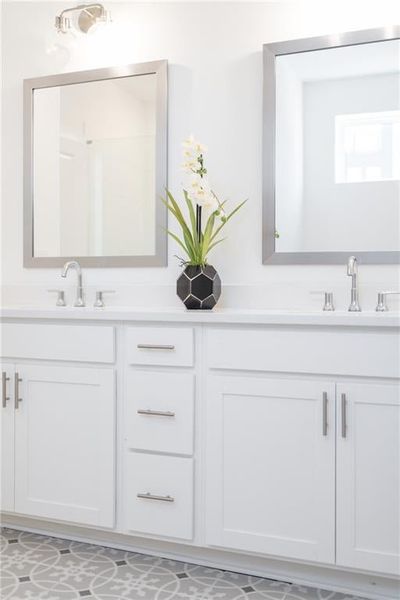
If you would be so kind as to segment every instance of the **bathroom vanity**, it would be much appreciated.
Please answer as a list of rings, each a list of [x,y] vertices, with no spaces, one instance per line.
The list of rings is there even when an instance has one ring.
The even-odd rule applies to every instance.
[[[13,307],[2,309],[1,507],[4,525],[102,544],[381,600],[399,598],[400,548],[400,359],[398,314],[387,312],[386,295],[398,292],[398,278],[378,290],[377,312],[360,312],[357,264],[394,265],[400,262],[398,205],[400,137],[398,101],[400,29],[393,27],[266,44],[263,48],[263,114],[234,131],[235,154],[225,161],[233,140],[221,134],[231,131],[246,106],[253,113],[262,102],[258,45],[241,47],[236,34],[225,63],[198,47],[199,61],[171,52],[173,63],[172,92],[168,95],[167,60],[24,79],[24,267],[76,269],[78,285],[74,308],[64,307],[64,290],[58,290],[58,308]],[[352,282],[349,312],[332,311],[336,271],[316,270],[312,282],[324,281],[325,312],[301,312],[226,310],[187,312],[176,309],[85,308],[81,267],[165,267],[178,247],[167,248],[167,209],[159,198],[181,178],[167,180],[167,159],[177,168],[176,144],[183,126],[175,115],[188,115],[184,126],[201,122],[213,98],[212,112],[232,104],[234,112],[221,110],[221,130],[215,132],[216,163],[224,166],[219,185],[229,182],[227,194],[248,188],[253,208],[242,224],[249,227],[237,241],[241,256],[234,278],[242,285],[257,281],[271,281],[279,291],[270,304],[282,307],[281,283],[300,282],[304,292],[303,272],[264,277],[259,270],[246,274],[259,250],[249,245],[259,232],[257,176],[263,165],[262,222],[263,261],[264,265],[345,265]],[[14,270],[20,257],[12,244],[8,278],[23,282],[26,274]],[[153,33],[140,35],[130,55],[153,55],[157,47],[138,49]],[[14,186],[23,176],[11,163],[7,170]],[[113,279],[107,271],[91,278],[97,286]],[[19,189],[8,186],[8,202],[18,205]],[[163,285],[169,279],[157,273],[142,280]],[[142,278],[127,270],[126,281],[134,285]],[[391,275],[385,272],[370,283],[389,281]],[[263,157],[258,157],[260,129],[263,133]],[[192,229],[201,240],[202,230],[198,219]],[[95,306],[103,307],[102,292],[97,291]],[[190,35],[191,27],[180,25],[179,34]],[[204,87],[192,110],[190,98]],[[168,139],[168,116],[175,135]],[[17,90],[17,79],[4,87]],[[187,104],[173,104],[181,95]],[[163,23],[155,32],[170,30]],[[239,250],[227,259],[237,261]]]
[[[270,577],[307,583],[375,598],[396,598],[399,569],[399,426],[400,422],[398,316],[388,313],[304,313],[220,310],[212,313],[165,310],[66,308],[11,308],[2,310],[2,507],[4,524],[112,545]]]

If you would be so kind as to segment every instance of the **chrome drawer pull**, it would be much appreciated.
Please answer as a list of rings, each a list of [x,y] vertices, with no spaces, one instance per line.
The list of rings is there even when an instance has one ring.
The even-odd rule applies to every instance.
[[[139,409],[138,408],[137,413],[141,415],[154,416],[171,417],[175,417],[175,412],[169,411],[160,411],[148,409]]]
[[[150,500],[154,500],[168,502],[174,502],[175,499],[169,495],[165,496],[155,495],[148,492],[146,493],[138,493],[136,498]]]
[[[328,396],[327,392],[323,392],[323,407],[322,428],[322,434],[323,436],[327,436],[328,432]]]
[[[137,348],[140,349],[144,349],[163,350],[174,350],[176,346],[172,345],[166,345],[146,344],[137,344]]]
[[[6,408],[7,403],[10,399],[7,395],[7,383],[10,379],[5,371],[3,371],[2,374],[2,408]]]
[[[347,403],[346,394],[342,392],[341,397],[341,436],[342,438],[346,438],[347,430],[347,416],[346,412],[347,408]]]
[[[22,382],[22,378],[19,377],[19,373],[17,371],[14,376],[14,405],[15,409],[19,409],[19,402],[23,401],[21,400],[23,399],[19,397],[19,383]]]

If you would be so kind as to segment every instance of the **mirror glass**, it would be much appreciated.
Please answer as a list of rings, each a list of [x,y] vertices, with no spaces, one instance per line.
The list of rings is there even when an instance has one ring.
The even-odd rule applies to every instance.
[[[400,248],[400,40],[389,40],[275,55],[275,126],[274,173],[275,253],[325,253],[342,252],[351,253],[398,252]]]
[[[156,74],[144,75],[36,89],[33,94],[33,111],[34,117],[33,142],[34,257],[151,255],[155,253],[155,190]]]

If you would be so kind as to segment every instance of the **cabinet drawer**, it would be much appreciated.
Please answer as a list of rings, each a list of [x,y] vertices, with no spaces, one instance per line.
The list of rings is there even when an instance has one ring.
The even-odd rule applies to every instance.
[[[127,329],[127,359],[129,364],[148,365],[175,366],[192,366],[194,350],[193,345],[194,340],[192,328],[163,327],[132,327]]]
[[[233,329],[212,328],[207,333],[206,354],[209,368],[281,372],[308,373],[318,373],[334,375],[370,376],[381,377],[399,377],[400,356],[397,329],[359,331],[355,328],[331,328],[313,327],[309,328],[273,327],[255,329]]]
[[[186,539],[193,539],[193,459],[130,453],[127,455],[126,482],[126,508],[127,530],[155,535]]]
[[[110,326],[69,325],[5,323],[2,326],[2,353],[3,357],[16,358],[52,360],[82,362],[95,362],[110,363],[114,362],[114,328]]]
[[[128,446],[138,450],[145,450],[179,454],[192,455],[193,449],[194,376],[189,374],[173,373],[140,372],[131,370],[127,375],[126,398],[126,431]]]

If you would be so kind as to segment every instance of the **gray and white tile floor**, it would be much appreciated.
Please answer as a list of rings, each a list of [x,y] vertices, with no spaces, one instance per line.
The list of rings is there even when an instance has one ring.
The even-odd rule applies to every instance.
[[[45,536],[3,528],[1,532],[0,560],[1,564],[0,596],[2,600],[78,600],[84,598],[102,600],[364,600],[346,595],[294,585],[277,581],[204,567],[146,555]]]

